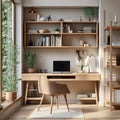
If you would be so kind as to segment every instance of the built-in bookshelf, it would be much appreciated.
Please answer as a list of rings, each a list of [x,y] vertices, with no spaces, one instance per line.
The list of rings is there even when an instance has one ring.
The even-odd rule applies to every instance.
[[[71,22],[55,21],[25,21],[24,24],[24,47],[29,48],[98,48],[98,22],[89,21],[89,22],[84,21],[80,22],[74,22],[76,21]],[[84,44],[82,45],[80,45],[80,40],[81,36],[84,40]],[[75,36],[79,37],[78,38],[78,39],[74,39]],[[86,38],[90,37],[89,38],[89,39]],[[55,31],[58,30],[60,31]]]

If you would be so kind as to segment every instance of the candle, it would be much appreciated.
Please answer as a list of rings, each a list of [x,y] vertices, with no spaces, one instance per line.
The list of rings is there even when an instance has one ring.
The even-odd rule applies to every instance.
[[[115,22],[117,23],[118,21],[118,16],[115,16],[114,21]]]

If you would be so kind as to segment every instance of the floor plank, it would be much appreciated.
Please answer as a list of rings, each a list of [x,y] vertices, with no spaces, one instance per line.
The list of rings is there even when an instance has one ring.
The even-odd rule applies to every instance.
[[[74,104],[74,106],[78,107],[78,106],[83,110],[85,118],[85,120],[120,120],[120,110],[116,110],[110,111],[110,109],[102,107],[101,107],[94,105],[86,105]],[[11,116],[9,120],[26,120],[27,118],[30,114],[38,105],[26,105],[28,106],[23,106],[15,113]],[[47,120],[45,119],[36,119],[39,120]],[[78,120],[76,119],[70,119],[73,120]],[[57,120],[59,119],[55,119],[53,120]]]

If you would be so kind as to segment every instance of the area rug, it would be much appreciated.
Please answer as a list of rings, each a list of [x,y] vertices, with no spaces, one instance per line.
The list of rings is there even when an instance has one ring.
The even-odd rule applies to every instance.
[[[66,118],[64,119],[71,118],[76,118],[83,119],[84,117],[84,115],[81,109],[79,108],[70,108],[70,112],[68,112],[67,108],[62,108],[56,109],[58,108],[54,107],[53,110],[52,114],[50,114],[50,108],[48,107],[41,107],[41,108],[38,112],[38,108],[35,108],[33,112],[32,112],[28,118],[28,119],[32,119],[47,118],[55,118],[62,119]]]

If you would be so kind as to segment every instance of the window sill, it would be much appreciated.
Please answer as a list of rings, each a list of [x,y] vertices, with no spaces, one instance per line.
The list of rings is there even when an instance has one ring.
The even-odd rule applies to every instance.
[[[3,108],[0,112],[4,112],[3,111],[11,106],[22,98],[23,97],[21,97],[17,98],[14,102],[10,102],[6,101],[6,100],[1,103],[1,104],[3,107]]]

